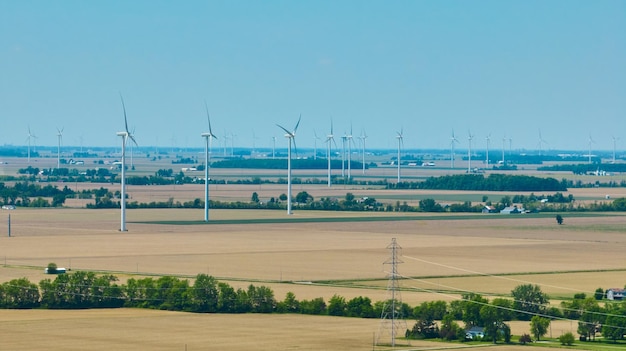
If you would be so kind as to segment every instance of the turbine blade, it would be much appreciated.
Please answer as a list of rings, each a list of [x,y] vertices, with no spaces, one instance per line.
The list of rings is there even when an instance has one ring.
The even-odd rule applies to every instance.
[[[293,136],[292,132],[288,131],[287,129],[282,126],[278,124],[275,125],[277,126],[283,130],[291,137],[293,137]]]
[[[301,120],[301,115],[300,113],[299,118],[297,124],[296,124],[292,134],[295,134],[297,130]]]
[[[120,92],[120,97],[123,109],[124,118],[125,122],[125,131],[129,134],[130,134],[128,129],[127,116],[125,108],[125,104],[121,93]]]

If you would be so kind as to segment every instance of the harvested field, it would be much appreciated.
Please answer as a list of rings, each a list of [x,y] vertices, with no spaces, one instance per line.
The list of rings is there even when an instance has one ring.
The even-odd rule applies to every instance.
[[[403,301],[413,306],[424,301],[457,299],[463,291],[477,291],[487,296],[508,294],[517,284],[536,283],[556,301],[582,291],[592,296],[595,288],[623,287],[626,268],[623,257],[626,247],[626,216],[612,214],[608,216],[565,217],[565,225],[558,226],[553,217],[488,215],[438,219],[422,214],[359,213],[297,211],[290,219],[281,211],[211,210],[211,218],[217,220],[243,220],[277,218],[276,223],[189,224],[202,218],[202,210],[128,210],[128,232],[119,233],[119,210],[57,209],[19,209],[11,211],[12,237],[7,237],[5,228],[0,231],[0,282],[27,276],[33,283],[47,278],[42,269],[50,262],[75,270],[112,271],[123,281],[131,276],[168,275],[192,277],[199,273],[208,273],[236,287],[245,287],[251,283],[271,287],[279,301],[291,290],[299,300],[322,297],[327,301],[335,294],[350,298],[364,295],[375,301],[386,299],[388,245],[394,237],[403,249],[398,272],[406,278],[401,283]],[[12,349],[91,350],[127,348],[150,350],[167,349],[201,349],[208,344],[218,349],[241,350],[309,349],[360,350],[371,348],[372,336],[378,329],[380,321],[295,315],[211,315],[125,309],[81,311],[3,311],[0,315],[0,339]],[[576,330],[576,322],[563,321],[560,327],[553,324],[553,332]],[[359,222],[358,217],[397,216],[397,220]],[[528,322],[515,322],[512,326],[514,335],[527,331]],[[414,342],[414,348],[447,347],[438,343],[434,345]],[[330,217],[351,219],[345,222],[313,221]],[[504,346],[497,349],[514,351],[516,347]],[[312,221],[302,223],[292,221],[304,218]],[[24,337],[37,331],[38,338]],[[153,224],[156,220],[171,224]]]
[[[200,314],[132,309],[117,309],[113,310],[84,310],[64,311],[48,310],[4,311],[0,316],[0,337],[4,349],[25,350],[43,349],[51,351],[84,350],[98,351],[103,350],[202,350],[211,349],[236,351],[259,350],[327,350],[352,351],[372,349],[373,333],[380,329],[380,321],[373,319],[361,319],[319,316],[250,314],[242,315]],[[410,345],[398,348],[417,350],[458,348],[459,344],[411,340]],[[556,336],[571,329],[570,322],[554,322],[552,328]],[[501,345],[489,347],[495,351],[522,351],[522,346]],[[521,333],[524,329],[520,322],[512,322],[512,333]],[[380,346],[375,350],[387,350],[391,348]],[[398,345],[406,344],[405,340],[397,340]]]

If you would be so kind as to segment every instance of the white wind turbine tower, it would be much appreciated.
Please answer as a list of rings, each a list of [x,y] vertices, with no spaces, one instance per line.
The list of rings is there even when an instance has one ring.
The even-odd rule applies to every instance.
[[[589,149],[588,152],[588,163],[591,164],[592,162],[592,158],[591,149],[592,143],[596,143],[595,142],[592,138],[590,133],[589,135],[588,144]]]
[[[345,161],[346,147],[347,135],[344,131],[344,135],[341,137],[342,141],[342,174],[341,172],[342,178],[345,178]]]
[[[57,127],[58,146],[57,155],[57,171],[60,167],[60,150],[62,141],[62,137],[63,129],[65,128],[58,129]]]
[[[32,139],[36,138],[36,136],[32,134],[30,127],[28,125],[27,143],[28,141],[27,156],[27,160],[30,165],[31,149],[31,139]]]
[[[350,134],[346,136],[346,141],[348,145],[348,165],[347,170],[348,168],[347,174],[349,181],[351,178],[351,147],[354,142],[353,139],[352,130],[352,126],[351,124]]]
[[[212,150],[212,139],[218,139],[212,132],[210,117],[207,105],[205,101],[205,109],[206,109],[209,131],[201,134],[202,137],[205,138],[205,182],[204,186],[205,194],[204,219],[205,223],[209,221],[209,183],[210,179],[209,176],[210,158],[210,154]]]
[[[363,174],[365,174],[366,167],[365,160],[365,146],[367,137],[368,137],[364,130],[363,129],[361,136],[359,137],[362,141],[362,165],[363,169],[362,170]]]
[[[401,147],[403,144],[403,130],[401,127],[401,131],[397,133],[396,137],[398,140],[397,162],[397,180],[398,184],[400,183],[401,179]]]
[[[614,136],[612,136],[613,142],[613,148],[612,163],[616,163],[616,143],[619,138],[617,138]]]
[[[125,159],[126,141],[130,138],[133,143],[137,144],[133,134],[129,133],[125,106],[124,101],[122,96],[120,93],[120,97],[123,109],[125,125],[125,131],[117,132],[117,136],[121,136],[122,140],[121,175],[121,199],[120,203],[121,213],[121,220],[120,231],[126,231],[126,216],[125,212],[126,208],[126,187],[125,170],[126,164]]]
[[[331,187],[331,163],[332,159],[331,148],[331,142],[335,144],[335,148],[336,147],[336,143],[334,139],[333,130],[333,124],[331,119],[331,121],[330,134],[328,134],[326,139],[327,147],[327,151],[328,171],[328,187]]]
[[[317,136],[315,129],[314,131],[314,160],[318,159],[317,158],[317,141],[321,139]]]
[[[548,143],[542,138],[541,130],[539,130],[539,156],[543,155],[542,154],[542,146],[544,143]]]
[[[451,166],[452,170],[454,168],[455,154],[455,143],[459,143],[458,139],[455,137],[454,130],[452,130],[452,134],[450,139],[451,139],[450,143],[451,149],[451,157],[450,155],[451,161]]]
[[[276,141],[276,137],[274,136],[272,136],[273,145],[272,148],[272,159],[275,159],[275,151]]]
[[[301,119],[301,114],[294,128],[291,132],[285,128],[277,124],[278,127],[285,131],[285,137],[288,138],[289,143],[288,150],[288,179],[287,208],[287,214],[290,215],[292,214],[291,205],[292,196],[291,173],[291,153],[292,143],[294,144],[294,148],[296,147],[295,142],[295,135]]]
[[[471,153],[472,141],[474,137],[474,134],[473,136],[469,130],[468,133],[468,173],[471,173]]]
[[[489,149],[490,137],[491,133],[490,132],[486,138],[485,137],[486,141],[486,160],[485,158],[486,167],[484,168],[488,168],[489,166]]]
[[[502,164],[504,167],[505,163],[505,154],[506,140],[507,140],[505,135],[502,140]]]

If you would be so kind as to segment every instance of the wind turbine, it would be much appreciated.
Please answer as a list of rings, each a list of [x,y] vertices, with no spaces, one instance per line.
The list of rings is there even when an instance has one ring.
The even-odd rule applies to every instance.
[[[351,147],[354,142],[353,139],[352,130],[352,126],[351,124],[350,134],[346,135],[346,141],[348,145],[348,169],[347,173],[348,179],[349,181],[351,178]]]
[[[209,131],[201,134],[202,137],[205,138],[205,182],[204,187],[205,193],[204,222],[209,222],[209,176],[210,158],[210,154],[212,147],[212,138],[217,139],[217,137],[213,134],[211,126],[210,117],[207,104],[205,100],[205,109],[206,109]]]
[[[125,169],[126,165],[125,158],[126,142],[129,137],[135,145],[137,144],[133,134],[130,133],[128,129],[127,117],[123,98],[120,92],[120,97],[123,109],[124,118],[125,124],[125,131],[117,132],[117,136],[121,136],[122,140],[121,181],[121,199],[120,203],[121,213],[121,220],[120,231],[126,231],[126,216],[125,212],[126,208],[126,188]]]
[[[506,140],[507,140],[505,135],[502,140],[502,164],[504,167],[505,163],[505,154]]]
[[[592,143],[596,143],[595,142],[592,138],[590,133],[589,135],[588,146],[589,146],[588,163],[590,164],[592,163],[592,159],[591,148]]]
[[[331,187],[331,161],[332,157],[331,150],[331,142],[335,144],[335,148],[336,147],[336,143],[334,139],[333,131],[333,127],[332,118],[331,121],[330,134],[328,134],[326,139],[327,147],[327,151],[328,171],[328,187]]]
[[[58,145],[57,160],[57,171],[60,167],[60,150],[62,139],[63,128],[59,129],[57,128]]]
[[[27,143],[28,141],[27,158],[28,163],[30,163],[31,151],[31,139],[37,138],[36,137],[36,136],[32,134],[30,127],[31,126],[28,126]]]
[[[272,148],[272,159],[275,159],[275,151],[276,141],[276,137],[274,136],[272,136],[273,145]]]
[[[541,130],[539,130],[539,156],[543,155],[542,154],[542,146],[544,143],[548,143],[542,138]]]
[[[468,173],[471,173],[471,151],[472,141],[474,137],[468,129]]]
[[[491,133],[490,132],[486,138],[485,137],[486,141],[486,161],[485,159],[486,167],[484,168],[488,168],[489,166],[489,149],[490,137]]]
[[[455,143],[459,143],[458,139],[455,137],[454,130],[452,130],[452,134],[450,139],[451,139],[450,143],[451,149],[451,169],[455,168],[454,167],[455,155],[454,149],[455,151]]]
[[[398,184],[400,183],[401,179],[401,145],[403,145],[403,130],[401,127],[401,131],[397,133],[396,137],[398,140],[397,164],[397,180]]]
[[[342,141],[342,178],[345,178],[345,161],[346,147],[347,135],[344,131],[344,135],[341,137]]]
[[[615,163],[616,161],[616,143],[619,138],[617,138],[614,136],[612,136],[613,142],[613,152],[612,163]]]
[[[287,202],[287,214],[290,215],[292,214],[291,205],[292,194],[291,175],[291,146],[293,142],[294,148],[296,147],[295,142],[295,137],[297,129],[301,120],[301,114],[294,128],[291,132],[282,126],[277,124],[278,127],[285,131],[285,137],[288,138],[289,143],[288,150],[288,185]]]
[[[315,129],[314,132],[314,160],[316,160],[317,156],[317,140],[321,140],[320,139],[317,135]]]
[[[359,137],[362,141],[362,158],[363,174],[365,174],[366,165],[365,164],[365,146],[367,137],[368,137],[364,130],[363,129],[361,136]]]

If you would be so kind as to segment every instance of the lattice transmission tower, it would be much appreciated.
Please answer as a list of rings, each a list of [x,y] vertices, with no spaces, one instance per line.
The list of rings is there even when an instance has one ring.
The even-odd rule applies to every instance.
[[[399,332],[404,333],[407,329],[407,325],[402,312],[402,301],[399,283],[399,277],[397,268],[398,264],[403,263],[399,258],[401,255],[401,248],[397,243],[396,238],[392,238],[392,243],[387,246],[391,255],[389,259],[384,262],[384,265],[390,265],[391,269],[388,273],[388,282],[387,287],[388,297],[384,304],[381,316],[381,322],[376,340],[376,345],[380,344],[382,340],[386,340],[387,335],[390,339],[390,346],[396,347],[396,334]]]

